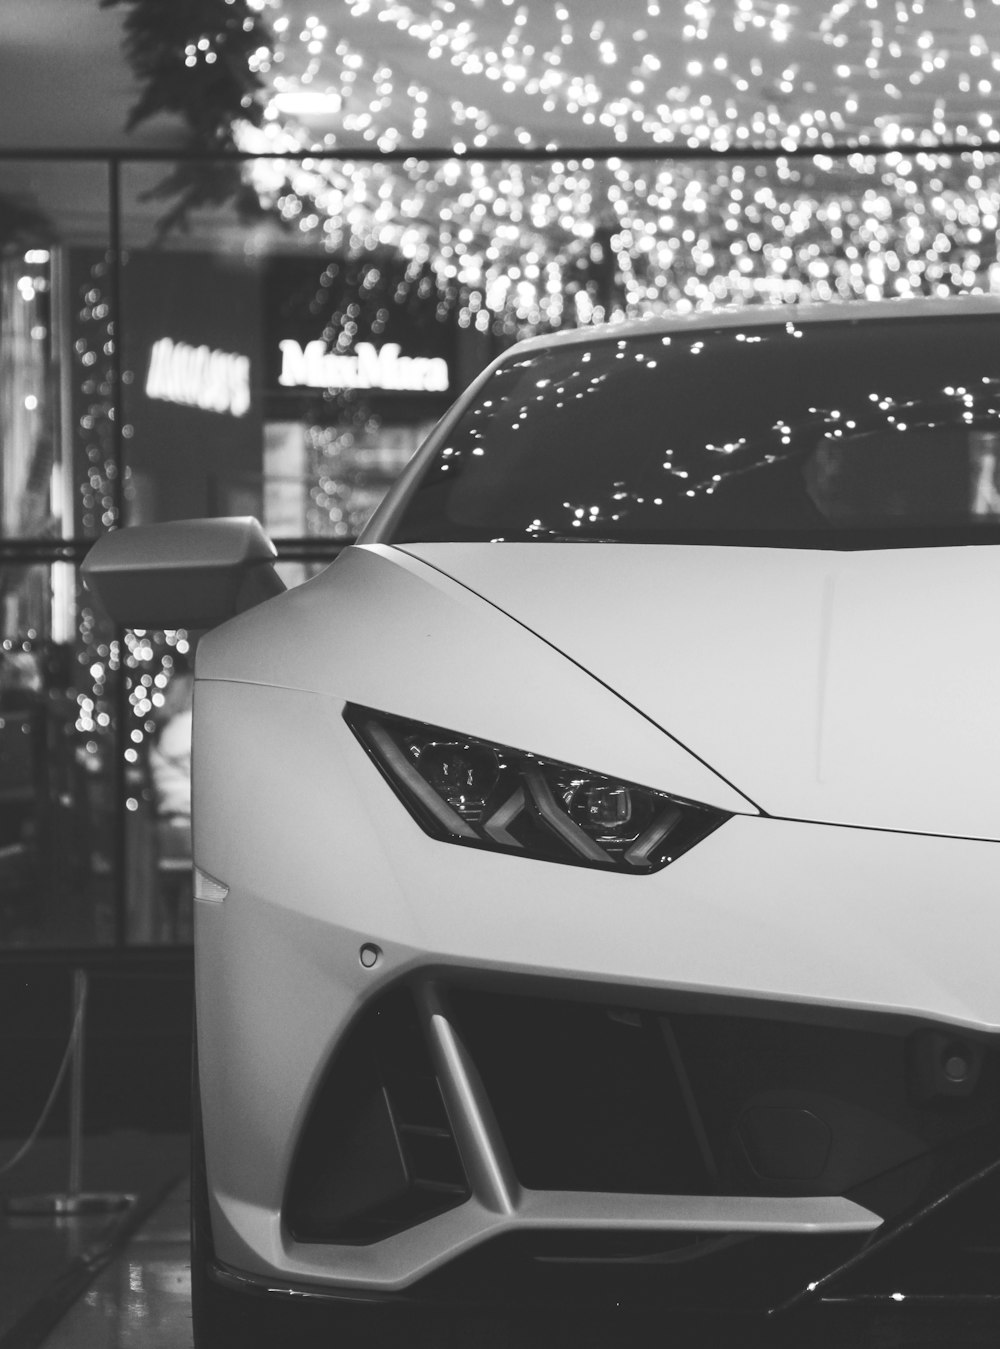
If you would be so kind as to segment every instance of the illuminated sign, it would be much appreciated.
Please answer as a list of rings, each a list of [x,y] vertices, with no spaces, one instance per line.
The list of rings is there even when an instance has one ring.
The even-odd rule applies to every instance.
[[[248,411],[251,402],[250,379],[250,360],[248,356],[174,341],[164,336],[152,344],[145,388],[146,397],[240,417]]]
[[[354,352],[349,354],[329,351],[322,340],[309,341],[304,348],[293,338],[278,342],[283,358],[278,382],[283,386],[337,389],[373,389],[414,392],[446,392],[449,387],[448,362],[442,357],[404,357],[398,344],[386,343],[379,348],[368,342],[359,342]]]

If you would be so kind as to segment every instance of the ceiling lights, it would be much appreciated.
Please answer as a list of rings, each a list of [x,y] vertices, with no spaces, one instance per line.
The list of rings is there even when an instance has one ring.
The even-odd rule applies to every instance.
[[[428,266],[463,325],[511,334],[638,314],[746,303],[996,289],[997,158],[986,151],[1000,139],[993,122],[994,80],[1000,78],[1000,0],[830,0],[795,5],[775,0],[622,0],[611,8],[584,0],[348,0],[311,14],[308,0],[246,0],[274,30],[273,48],[257,53],[255,68],[274,90],[262,127],[238,126],[236,139],[244,151],[289,157],[253,159],[246,170],[258,193],[303,244],[352,254],[390,247],[409,262],[416,279]],[[339,108],[335,115],[290,116],[286,97],[313,91]],[[933,152],[949,140],[983,148],[961,154]]]
[[[612,8],[586,0],[346,0],[312,13],[309,0],[255,0],[274,32],[275,44],[261,68],[295,88],[336,94],[341,108],[320,139],[323,146],[391,149],[424,143],[443,148],[666,146],[720,149],[745,145],[825,146],[852,141],[885,143],[954,138],[1000,142],[1000,125],[995,125],[995,89],[1000,78],[1000,10],[996,0],[722,0],[622,0]]]

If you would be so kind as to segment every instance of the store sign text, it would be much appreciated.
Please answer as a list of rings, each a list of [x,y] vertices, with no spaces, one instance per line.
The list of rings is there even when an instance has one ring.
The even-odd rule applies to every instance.
[[[250,408],[250,360],[248,356],[174,341],[165,337],[155,341],[151,349],[149,367],[145,387],[146,397],[240,417]]]
[[[310,341],[304,348],[294,339],[286,339],[278,343],[283,357],[279,381],[282,386],[336,389],[375,389],[417,392],[446,392],[449,387],[448,361],[440,357],[404,357],[398,344],[386,343],[380,349],[368,342],[358,342],[354,353],[346,354],[329,351],[322,340]]]

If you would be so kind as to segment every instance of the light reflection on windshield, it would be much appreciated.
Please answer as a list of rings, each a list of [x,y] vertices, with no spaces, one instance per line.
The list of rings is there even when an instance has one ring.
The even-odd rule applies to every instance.
[[[451,432],[424,474],[395,534],[398,542],[425,540],[665,542],[682,539],[840,546],[839,535],[856,530],[946,530],[984,539],[983,524],[1000,524],[1000,322],[988,316],[948,318],[844,321],[718,329],[603,340],[520,355],[498,370]]]

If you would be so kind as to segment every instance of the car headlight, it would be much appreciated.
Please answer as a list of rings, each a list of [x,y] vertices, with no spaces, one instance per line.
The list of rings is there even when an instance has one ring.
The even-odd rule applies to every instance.
[[[664,868],[730,817],[726,812],[584,769],[443,728],[348,704],[344,718],[411,815],[428,834],[443,841],[567,864],[602,867],[632,874],[647,874]]]

